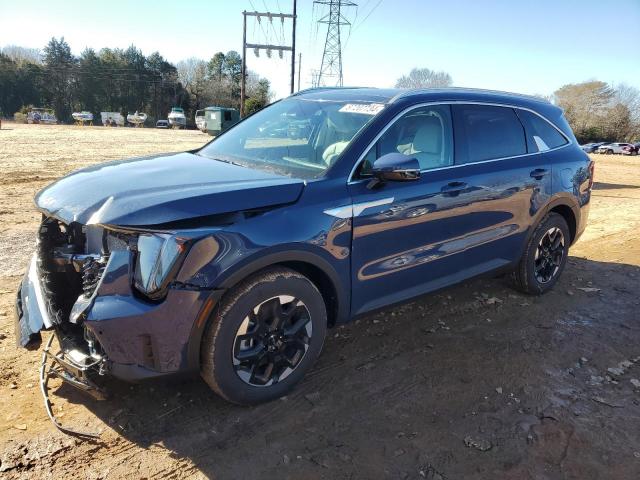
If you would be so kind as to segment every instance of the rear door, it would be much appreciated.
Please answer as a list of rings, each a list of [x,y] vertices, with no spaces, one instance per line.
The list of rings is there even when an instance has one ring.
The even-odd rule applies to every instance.
[[[540,152],[550,149],[533,127],[528,132],[524,124],[534,122],[530,117],[540,118],[531,112],[507,106],[476,104],[457,104],[453,108],[456,137],[456,163],[470,190],[483,192],[483,202],[476,204],[475,213],[484,220],[477,226],[476,235],[485,235],[487,241],[472,248],[467,255],[468,262],[472,264],[498,267],[513,264],[519,260],[522,253],[526,236],[538,211],[549,199],[552,193],[552,174],[550,160]]]

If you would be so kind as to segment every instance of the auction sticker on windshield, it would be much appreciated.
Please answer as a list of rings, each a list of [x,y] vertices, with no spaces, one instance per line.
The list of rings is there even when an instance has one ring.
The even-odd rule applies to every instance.
[[[349,103],[340,108],[339,112],[348,113],[356,113],[370,115],[375,115],[381,111],[385,106],[384,104],[376,103],[359,104]]]

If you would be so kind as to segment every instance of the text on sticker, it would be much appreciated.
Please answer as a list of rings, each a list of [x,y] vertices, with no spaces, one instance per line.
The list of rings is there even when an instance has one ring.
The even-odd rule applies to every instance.
[[[378,113],[384,108],[384,104],[377,103],[357,104],[349,103],[340,108],[339,112],[354,113],[369,115],[375,115]]]

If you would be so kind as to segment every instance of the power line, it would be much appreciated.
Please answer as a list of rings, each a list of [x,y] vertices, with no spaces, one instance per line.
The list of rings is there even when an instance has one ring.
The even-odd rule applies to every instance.
[[[357,21],[359,9],[359,8],[356,4],[354,19],[352,23],[349,27],[348,35],[343,48],[343,53],[347,48],[349,41],[351,37],[351,34],[353,30],[353,25],[355,25]]]
[[[261,22],[260,16],[257,16],[257,23],[259,24],[260,28],[262,31],[267,42],[268,44],[268,36]],[[256,8],[252,0],[249,0],[250,4],[252,7],[254,11],[254,13],[257,13],[258,10]],[[254,29],[255,27],[255,22],[254,24]]]
[[[247,63],[246,54],[248,48],[252,48],[256,53],[262,50],[266,50],[268,58],[272,57],[270,52],[274,50],[278,51],[280,58],[283,58],[284,52],[291,51],[291,93],[294,93],[295,81],[295,56],[296,34],[296,24],[297,14],[296,12],[297,0],[293,0],[293,10],[291,14],[286,13],[260,12],[256,11],[252,12],[243,11],[243,40],[240,101],[240,115],[244,117],[244,110],[246,95]],[[247,17],[255,17],[259,22],[261,17],[268,18],[277,37],[277,33],[272,23],[274,17],[281,20],[283,31],[282,39],[284,40],[284,23],[285,19],[292,19],[292,31],[291,46],[287,45],[283,42],[278,44],[269,43],[270,38],[266,35],[267,43],[251,43],[247,41]],[[250,0],[251,5],[255,8],[254,3]]]
[[[354,31],[362,25],[371,15],[378,7],[382,2],[384,0],[379,0],[377,3],[371,10],[367,15],[358,25],[354,25],[353,29]]]

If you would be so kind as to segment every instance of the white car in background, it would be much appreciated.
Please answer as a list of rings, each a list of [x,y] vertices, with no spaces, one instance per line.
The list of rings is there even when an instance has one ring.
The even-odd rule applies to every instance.
[[[619,143],[615,142],[613,143],[604,144],[597,148],[597,153],[604,154],[615,154],[632,155],[636,155],[638,152],[636,148],[633,144],[627,143]]]

